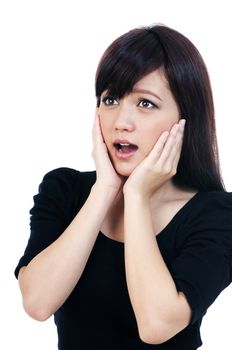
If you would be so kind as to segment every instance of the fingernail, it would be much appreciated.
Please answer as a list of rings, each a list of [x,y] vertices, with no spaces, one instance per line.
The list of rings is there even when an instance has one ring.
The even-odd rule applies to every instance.
[[[186,120],[185,119],[181,119],[179,122],[179,125],[183,127],[185,126],[186,122]]]

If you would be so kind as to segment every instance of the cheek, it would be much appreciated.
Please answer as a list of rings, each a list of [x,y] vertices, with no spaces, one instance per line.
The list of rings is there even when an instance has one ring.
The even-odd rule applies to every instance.
[[[141,140],[144,140],[144,146],[143,148],[146,155],[150,152],[158,140],[161,135],[164,131],[170,131],[173,125],[178,122],[178,118],[172,118],[174,119],[164,122],[163,121],[161,125],[157,124],[153,127],[148,128],[150,129],[145,130],[143,134],[146,136],[141,136]]]
[[[109,121],[106,119],[108,118],[104,118],[100,115],[99,119],[100,121],[100,125],[103,138],[106,143],[108,143],[108,139],[109,141],[112,133],[112,131]]]
[[[162,132],[162,130],[157,128],[155,130],[151,130],[151,129],[146,133],[146,137],[143,137],[144,142],[143,143],[143,148],[145,155],[148,155],[149,153],[152,149],[156,143],[158,139]]]

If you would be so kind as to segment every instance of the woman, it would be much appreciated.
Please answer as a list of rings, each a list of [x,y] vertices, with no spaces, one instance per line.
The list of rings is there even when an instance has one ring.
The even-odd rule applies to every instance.
[[[220,293],[231,281],[232,225],[232,196],[224,190],[219,169],[212,95],[206,67],[198,51],[186,37],[174,30],[162,25],[134,29],[115,40],[105,52],[98,66],[96,77],[97,108],[93,132],[93,154],[97,172],[81,172],[66,168],[53,170],[45,176],[34,199],[35,203],[31,211],[31,235],[24,254],[15,271],[22,292],[24,308],[30,316],[38,320],[45,320],[54,314],[58,332],[58,349],[179,349],[196,349],[201,346],[200,327],[204,314]]]

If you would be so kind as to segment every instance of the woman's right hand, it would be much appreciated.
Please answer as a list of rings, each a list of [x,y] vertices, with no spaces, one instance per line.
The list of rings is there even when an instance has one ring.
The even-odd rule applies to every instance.
[[[107,147],[104,141],[101,130],[98,112],[96,110],[96,113],[92,133],[93,143],[93,147],[92,156],[94,160],[96,168],[97,177],[96,184],[102,188],[111,189],[115,190],[116,194],[120,191],[125,180],[123,180],[123,176],[118,175],[113,166],[108,153]]]

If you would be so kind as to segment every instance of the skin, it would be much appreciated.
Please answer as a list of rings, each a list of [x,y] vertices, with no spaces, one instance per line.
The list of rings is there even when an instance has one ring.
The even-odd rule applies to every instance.
[[[97,183],[114,189],[118,199],[114,202],[106,217],[111,223],[122,222],[119,230],[123,231],[123,240],[125,244],[125,265],[128,290],[138,327],[140,338],[145,342],[151,344],[158,344],[166,341],[182,330],[189,324],[191,317],[191,310],[184,294],[177,291],[174,281],[162,257],[157,243],[154,239],[154,219],[158,224],[158,228],[166,225],[181,207],[190,199],[194,192],[193,190],[187,191],[176,188],[172,182],[172,178],[175,174],[180,156],[183,139],[185,120],[180,119],[178,107],[172,95],[162,70],[157,70],[147,75],[136,84],[132,92],[119,100],[107,96],[107,91],[102,94],[102,101],[96,115],[93,131],[93,138],[94,144],[93,155],[96,165]],[[113,143],[116,138],[125,139],[139,146],[137,152],[131,157],[122,160],[116,157]],[[144,89],[150,91],[145,93]]]
[[[156,71],[138,82],[137,87],[154,90],[163,100],[162,107],[157,109],[141,108],[137,103],[138,97],[134,93],[122,99],[117,107],[100,107],[97,111],[93,131],[93,156],[96,166],[97,179],[84,205],[59,238],[33,258],[27,266],[21,268],[19,275],[19,283],[26,312],[35,319],[42,321],[50,317],[67,299],[81,276],[100,230],[105,220],[109,222],[109,218],[121,222],[125,247],[125,266],[128,291],[137,322],[140,337],[145,343],[158,344],[169,339],[189,324],[191,311],[184,295],[176,290],[174,282],[163,260],[153,233],[160,231],[160,219],[164,217],[163,226],[176,212],[189,198],[189,194],[174,187],[171,180],[176,171],[181,149],[184,130],[184,122],[179,120],[178,108],[175,104],[161,71]],[[121,137],[128,138],[139,146],[136,156],[124,161],[114,158],[111,142],[113,137]],[[142,107],[151,105],[143,102]],[[154,228],[153,217],[156,223]]]
[[[100,106],[97,110],[93,131],[93,157],[96,163],[97,175],[97,179],[105,185],[109,184],[118,191],[117,211],[123,211],[123,193],[131,188],[133,191],[137,191],[142,194],[147,191],[146,195],[150,196],[154,208],[157,206],[160,199],[172,200],[179,197],[186,197],[185,194],[192,194],[192,190],[188,191],[182,191],[174,186],[171,180],[176,171],[180,155],[183,138],[185,120],[180,120],[179,110],[170,90],[162,69],[159,69],[147,75],[135,84],[132,93],[123,97],[120,101],[107,95],[107,91],[103,92]],[[125,159],[118,159],[115,155],[115,149],[113,145],[114,140],[119,138],[126,139],[138,146],[138,149],[132,157]],[[139,184],[140,188],[136,188]]]
[[[170,131],[174,124],[178,123],[180,117],[178,108],[169,88],[167,82],[161,69],[153,72],[147,75],[134,85],[133,92],[123,98],[119,101],[110,97],[106,100],[104,100],[107,96],[107,90],[102,94],[102,101],[98,110],[102,134],[112,162],[115,169],[118,174],[128,177],[140,162],[145,159],[151,151],[159,138],[164,131]],[[133,158],[122,160],[118,160],[115,155],[115,150],[112,144],[116,138],[127,139],[140,147]],[[167,132],[162,140],[166,141]],[[149,92],[144,93],[145,89]]]

